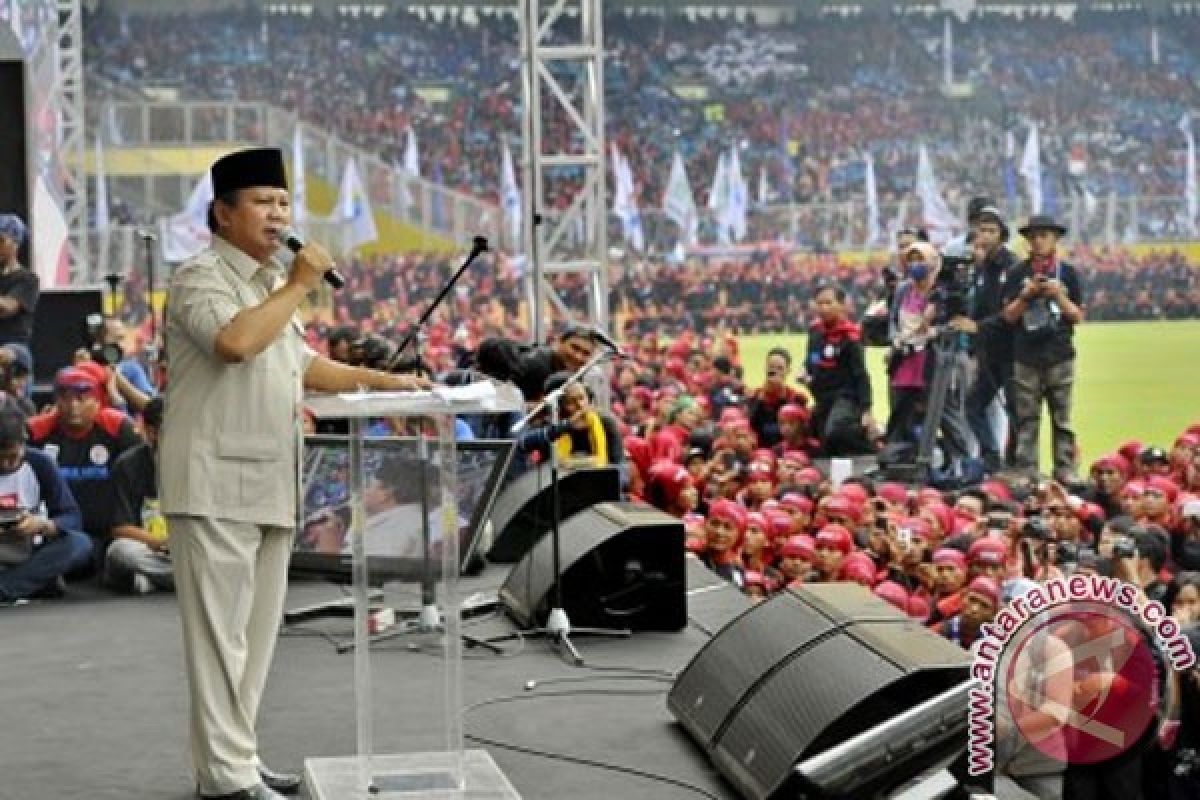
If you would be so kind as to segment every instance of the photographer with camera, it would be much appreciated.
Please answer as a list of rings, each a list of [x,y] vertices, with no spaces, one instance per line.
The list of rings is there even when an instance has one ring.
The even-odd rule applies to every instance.
[[[915,427],[926,398],[929,346],[934,335],[932,325],[936,316],[936,309],[931,300],[931,294],[942,261],[932,245],[925,242],[913,242],[903,255],[904,278],[895,289],[889,315],[889,339],[891,346],[887,358],[890,414],[887,422],[885,438],[889,444],[909,442],[915,445]]]
[[[1004,443],[988,416],[989,410],[1002,390],[1010,435],[1015,428],[1012,416],[1013,333],[1002,314],[1005,307],[1005,288],[1018,259],[1005,244],[1010,234],[1002,213],[989,199],[977,213],[972,223],[973,231],[974,282],[967,314],[956,316],[950,321],[951,328],[974,336],[975,376],[967,393],[966,408],[968,422],[979,444],[981,457],[988,472],[999,471],[1005,464]]]
[[[1074,484],[1077,480],[1077,446],[1071,423],[1072,395],[1075,373],[1074,327],[1083,321],[1083,290],[1080,275],[1074,266],[1057,258],[1057,244],[1068,229],[1047,215],[1034,215],[1019,231],[1029,242],[1032,255],[1013,270],[1006,284],[1004,318],[1014,329],[1014,356],[1013,401],[1016,425],[1015,467],[1036,472],[1039,464],[1039,433],[1042,400],[1049,406],[1053,435],[1054,477],[1062,483]]]

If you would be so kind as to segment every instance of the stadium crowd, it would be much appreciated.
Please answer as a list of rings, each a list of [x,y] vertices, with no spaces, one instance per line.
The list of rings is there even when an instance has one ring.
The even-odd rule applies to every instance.
[[[1142,12],[1079,12],[1069,22],[1052,15],[978,15],[956,26],[956,79],[972,85],[969,99],[950,99],[941,92],[941,20],[924,16],[801,16],[778,25],[758,25],[753,15],[691,19],[643,12],[606,14],[606,100],[609,137],[631,161],[641,207],[660,206],[673,150],[683,153],[693,190],[702,201],[722,150],[737,141],[748,186],[765,171],[768,203],[840,202],[861,195],[864,152],[874,154],[881,205],[894,208],[913,190],[917,141],[929,142],[952,209],[977,193],[1013,198],[1005,134],[1014,133],[1019,150],[1029,121],[1039,124],[1047,210],[1069,196],[1180,196],[1183,183],[1183,139],[1176,122],[1200,100],[1194,83],[1196,16],[1185,13],[1168,16],[1158,24],[1159,64],[1152,60],[1149,17]],[[118,13],[102,3],[85,20],[87,56],[120,86],[177,86],[185,98],[263,101],[294,109],[304,118],[399,164],[409,127],[421,141],[420,175],[494,201],[499,193],[500,145],[517,142],[520,131],[518,34],[513,17],[481,12],[473,23],[453,12],[434,20],[398,7],[379,16],[241,12]],[[1179,230],[1178,208],[1148,204],[1139,211],[1138,232],[1163,236]],[[564,115],[546,125],[544,136],[556,146],[570,147],[571,130]],[[430,85],[450,90],[447,102],[430,102],[420,91]],[[564,193],[546,200],[552,209],[568,201]],[[700,86],[702,97],[677,90]],[[563,74],[569,92],[577,76]],[[1033,57],[1052,50],[1054,60]]]

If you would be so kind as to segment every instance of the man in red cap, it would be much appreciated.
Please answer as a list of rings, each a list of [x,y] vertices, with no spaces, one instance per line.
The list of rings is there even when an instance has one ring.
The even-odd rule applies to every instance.
[[[702,559],[708,567],[722,577],[740,587],[744,584],[742,570],[739,560],[740,551],[746,523],[746,513],[744,509],[732,501],[721,499],[712,503],[707,516],[707,548]]]
[[[962,551],[947,546],[934,551],[932,560],[936,572],[935,591],[935,600],[930,622],[934,623],[956,615],[962,608],[962,590],[967,581],[968,569],[967,558]]]
[[[208,215],[212,246],[173,272],[164,326],[169,372],[159,450],[160,501],[169,526],[190,693],[192,762],[201,796],[245,800],[270,800],[299,789],[300,777],[271,772],[261,762],[255,723],[282,616],[289,558],[294,538],[302,443],[301,402],[304,391],[409,390],[428,385],[422,380],[337,363],[308,348],[297,311],[335,265],[326,250],[312,243],[300,249],[289,269],[274,258],[291,218],[290,199],[281,150],[268,148],[234,152],[212,164],[213,200]]]
[[[971,581],[963,592],[961,611],[939,623],[935,628],[938,633],[966,649],[970,649],[978,637],[982,626],[994,620],[999,608],[999,590],[997,582],[990,577],[980,576]]]
[[[96,568],[102,566],[114,522],[114,502],[115,490],[111,470],[118,457],[142,442],[128,416],[112,408],[103,408],[100,400],[105,390],[91,373],[74,366],[59,371],[55,380],[55,408],[29,419],[30,443],[53,456],[80,508],[84,529],[93,539]]]
[[[842,566],[846,558],[854,548],[853,536],[844,526],[837,524],[829,524],[822,528],[815,538],[816,568],[818,575],[815,579],[820,582],[832,582],[840,579]]]
[[[813,565],[816,560],[816,552],[812,537],[805,535],[795,535],[788,538],[783,544],[779,551],[779,569],[783,576],[784,583],[789,586],[797,586],[812,579],[813,575]]]
[[[811,436],[809,428],[811,414],[808,408],[798,403],[788,403],[779,408],[778,417],[780,440],[775,446],[776,451],[782,455],[790,451],[800,452],[809,455],[817,449],[818,444]]]

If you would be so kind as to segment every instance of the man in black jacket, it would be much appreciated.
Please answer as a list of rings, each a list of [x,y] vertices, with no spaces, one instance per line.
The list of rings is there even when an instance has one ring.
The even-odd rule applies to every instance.
[[[815,400],[811,430],[820,438],[822,455],[833,457],[867,453],[872,449],[870,440],[878,434],[877,425],[871,413],[872,393],[859,326],[846,317],[845,292],[838,287],[825,285],[818,287],[814,299],[818,320],[810,327],[805,365],[808,375],[801,375],[800,380],[807,382]]]
[[[974,342],[976,373],[965,400],[968,422],[980,446],[981,457],[987,470],[993,472],[1003,468],[1005,461],[1002,442],[988,417],[989,408],[1000,392],[1004,389],[1004,407],[1009,420],[1010,441],[1014,430],[1011,382],[1013,371],[1013,332],[1002,316],[1005,305],[1004,294],[1010,276],[1017,263],[1016,257],[1004,244],[1009,234],[1002,212],[994,204],[981,208],[976,218],[973,245],[976,257],[976,269],[969,317],[956,317],[950,324],[958,330],[975,335]]]
[[[1037,470],[1041,403],[1045,401],[1050,411],[1053,436],[1054,477],[1062,483],[1077,483],[1077,446],[1071,423],[1072,395],[1075,373],[1074,327],[1083,321],[1083,288],[1078,270],[1057,257],[1057,242],[1067,229],[1047,215],[1034,215],[1019,232],[1030,242],[1031,256],[1015,268],[1006,284],[1004,318],[1014,329],[1014,400],[1016,420],[1016,438],[1015,467]]]
[[[474,369],[497,380],[512,382],[521,390],[525,400],[531,402],[542,399],[547,378],[558,371],[575,372],[592,358],[598,343],[596,332],[583,326],[569,326],[560,336],[553,346],[527,345],[509,339],[495,338],[484,340],[480,345],[474,359]]]

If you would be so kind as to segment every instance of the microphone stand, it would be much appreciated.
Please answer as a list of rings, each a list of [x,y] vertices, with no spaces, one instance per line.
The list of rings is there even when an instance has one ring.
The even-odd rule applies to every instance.
[[[554,579],[552,590],[553,604],[544,626],[488,639],[489,643],[531,636],[542,636],[550,639],[554,645],[567,655],[574,666],[582,666],[586,663],[570,639],[572,634],[624,638],[631,636],[631,630],[625,629],[573,628],[564,607],[562,590],[561,537],[560,525],[561,517],[558,458],[554,442],[549,442],[552,505],[551,518],[552,568]],[[600,351],[568,378],[563,385],[546,395],[540,403],[510,429],[510,434],[518,434],[545,410],[549,410],[552,426],[559,424],[559,400],[568,388],[581,381],[584,375],[594,367],[616,355],[615,351]]]
[[[143,241],[145,266],[147,283],[147,301],[150,326],[149,335],[149,342],[153,350],[155,363],[150,364],[151,383],[158,387],[159,362],[161,351],[158,341],[158,324],[154,305],[155,283],[155,269],[154,246],[156,239],[153,233],[139,229],[138,234]]]
[[[467,258],[454,275],[444,284],[439,293],[427,307],[416,324],[411,327],[405,337],[399,345],[395,354],[388,365],[389,370],[393,369],[401,362],[401,357],[410,344],[416,343],[416,353],[418,362],[421,356],[418,335],[425,324],[450,291],[465,272],[481,254],[489,250],[488,241],[484,236],[476,236],[473,240],[473,246]]]

